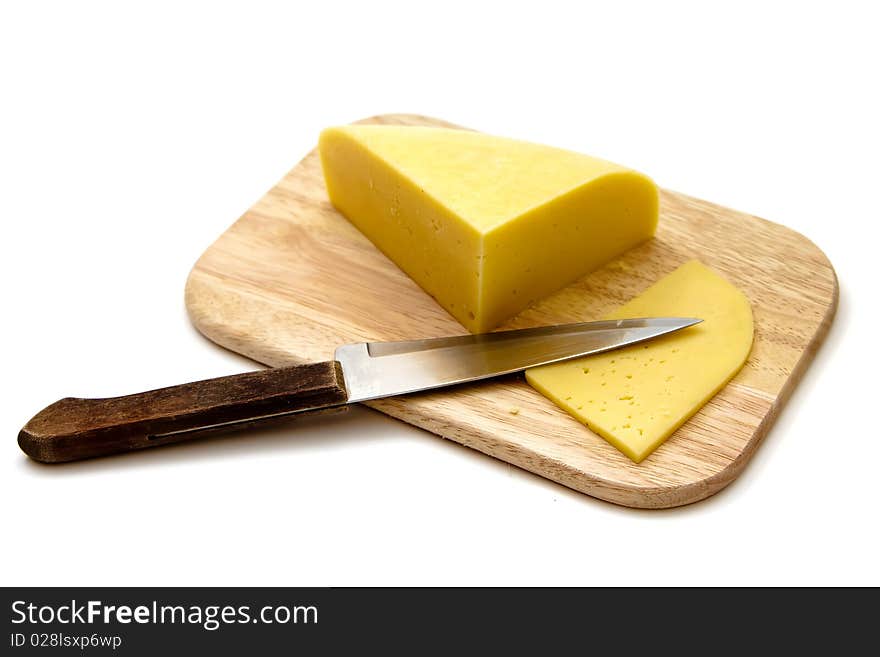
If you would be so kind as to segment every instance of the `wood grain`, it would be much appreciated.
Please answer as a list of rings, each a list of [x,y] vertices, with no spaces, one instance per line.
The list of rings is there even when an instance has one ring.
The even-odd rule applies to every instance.
[[[838,292],[835,272],[824,254],[805,237],[783,226],[674,192],[661,191],[661,222],[656,238],[519,314],[500,329],[599,319],[692,257],[722,273],[751,299],[755,320],[755,344],[746,366],[729,385],[640,465],[634,463],[528,386],[522,376],[367,403],[382,412],[595,497],[631,507],[654,508],[677,506],[700,500],[720,490],[741,472],[784,404],[828,330],[836,308]],[[211,340],[270,366],[330,359],[336,346],[356,341],[413,339],[461,334],[464,329],[335,210],[327,199],[317,153],[313,151],[217,240],[197,262],[186,284],[186,304],[194,325]],[[441,121],[412,115],[383,115],[363,122],[414,125],[451,125]]]
[[[45,408],[32,418],[19,433],[19,446],[29,457],[45,463],[58,463],[161,446],[255,424],[282,416],[336,407],[346,403],[347,395],[339,365],[335,360],[256,371],[194,382],[119,397],[100,399],[64,398]]]

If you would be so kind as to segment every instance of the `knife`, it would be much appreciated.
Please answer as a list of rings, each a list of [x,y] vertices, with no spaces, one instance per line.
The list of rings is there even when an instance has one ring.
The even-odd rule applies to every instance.
[[[650,339],[700,323],[700,319],[671,317],[610,320],[411,341],[346,344],[336,349],[333,361],[267,369],[200,381],[119,397],[103,399],[64,398],[43,409],[24,426],[17,439],[21,448],[31,459],[52,464],[137,450],[288,418],[292,415],[343,408],[350,404],[481,380],[571,358],[607,351]]]

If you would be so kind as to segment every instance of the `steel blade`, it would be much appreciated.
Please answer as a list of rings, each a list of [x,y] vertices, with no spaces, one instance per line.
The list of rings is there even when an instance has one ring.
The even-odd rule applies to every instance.
[[[653,338],[697,324],[701,319],[667,317],[599,321],[442,338],[397,342],[359,343],[341,346],[336,350],[335,357],[340,363],[351,403],[409,393],[478,380],[519,371],[527,368],[618,348]]]

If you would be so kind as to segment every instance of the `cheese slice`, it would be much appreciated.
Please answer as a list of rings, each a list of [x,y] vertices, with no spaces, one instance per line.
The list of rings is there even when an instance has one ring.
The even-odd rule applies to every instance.
[[[398,126],[358,125],[326,129],[321,135],[319,147],[327,189],[332,203],[381,250],[472,333],[490,330],[531,303],[598,267],[653,235],[658,217],[658,190],[649,178],[615,164],[565,150],[462,130]]]
[[[640,462],[708,401],[741,369],[749,354],[753,339],[753,322],[751,308],[745,295],[715,272],[695,260],[685,264],[609,315],[608,319],[660,316],[696,317],[705,320],[699,324],[645,343],[596,355],[532,369],[526,372],[527,381],[536,389],[608,441],[635,462]]]

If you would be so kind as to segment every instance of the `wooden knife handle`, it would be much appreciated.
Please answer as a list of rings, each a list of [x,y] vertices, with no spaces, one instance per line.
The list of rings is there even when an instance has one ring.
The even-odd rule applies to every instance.
[[[104,399],[65,398],[43,409],[24,426],[18,437],[19,446],[30,458],[47,463],[57,463],[130,451],[168,444],[265,422],[292,414],[342,406],[347,402],[347,394],[338,361],[325,362],[270,369],[211,379],[124,396]]]

